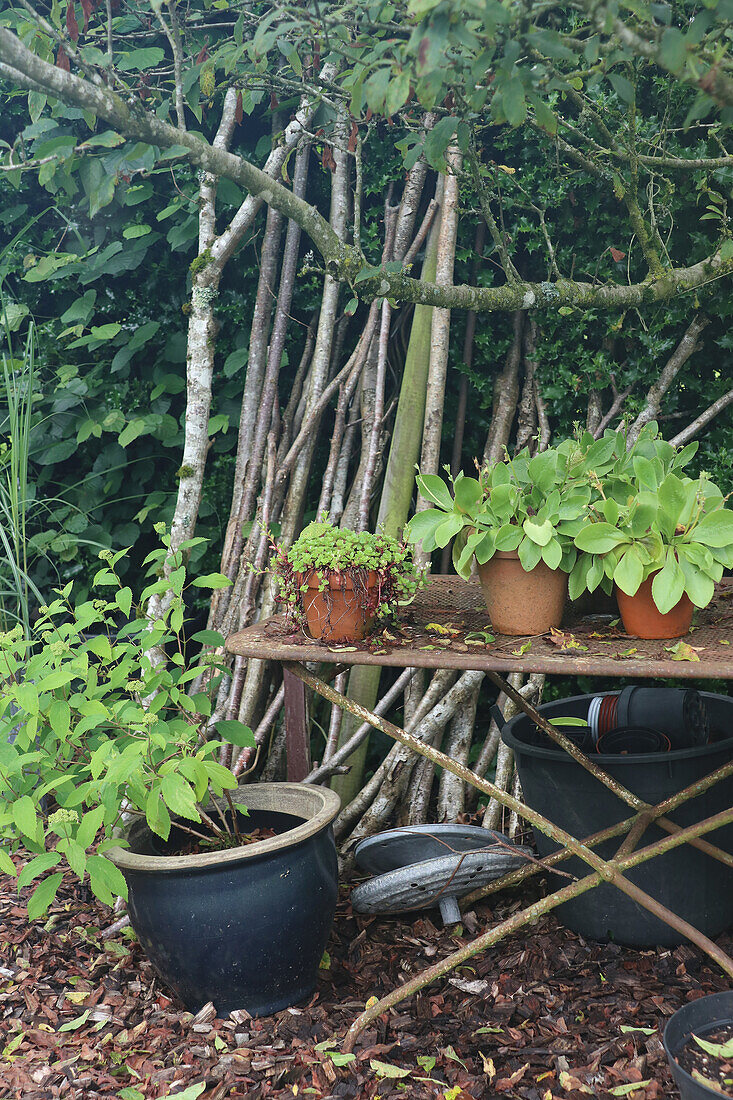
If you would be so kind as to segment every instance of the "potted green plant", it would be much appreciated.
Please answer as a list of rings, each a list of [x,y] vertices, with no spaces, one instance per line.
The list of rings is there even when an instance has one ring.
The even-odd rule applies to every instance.
[[[577,440],[567,440],[532,457],[528,449],[480,470],[476,478],[460,474],[448,484],[438,475],[418,475],[419,493],[433,506],[416,514],[407,526],[407,537],[428,553],[453,541],[453,562],[458,573],[468,580],[474,557],[492,625],[503,634],[539,634],[560,623],[567,594],[568,577],[579,555],[574,541],[593,493],[586,477],[587,453]]]
[[[68,869],[104,904],[126,896],[132,926],[159,973],[193,1011],[212,999],[221,1013],[242,1007],[255,1014],[274,1011],[307,995],[313,990],[334,911],[337,891],[336,851],[330,827],[340,802],[330,790],[269,783],[237,790],[237,778],[217,760],[223,740],[242,747],[255,744],[250,729],[236,720],[212,721],[213,707],[224,670],[218,657],[200,647],[224,645],[221,636],[207,630],[185,638],[183,593],[187,586],[214,588],[230,583],[218,573],[187,581],[183,557],[191,541],[172,554],[166,534],[163,547],[147,559],[156,576],[140,598],[171,589],[173,596],[156,622],[145,618],[119,574],[120,553],[101,552],[104,563],[93,583],[111,595],[75,603],[70,582],[42,609],[28,639],[19,625],[0,635],[0,870],[17,878],[19,889],[35,885],[27,904],[31,919],[44,915]],[[187,652],[188,641],[199,653],[191,660]]]
[[[329,642],[359,641],[369,632],[377,615],[395,610],[398,602],[412,598],[419,584],[419,575],[413,563],[411,546],[380,533],[359,532],[337,527],[326,521],[314,521],[307,525],[292,546],[277,550],[274,569],[280,596],[293,620],[306,626],[311,637]]]
[[[672,638],[688,633],[694,607],[704,608],[713,598],[715,583],[720,580],[724,569],[733,566],[733,513],[726,506],[727,497],[704,473],[694,480],[661,463],[635,457],[631,476],[625,481],[615,469],[599,486],[599,499],[590,505],[588,518],[574,539],[584,558],[576,566],[576,583],[589,587],[602,579],[614,586],[626,633],[643,638]]]

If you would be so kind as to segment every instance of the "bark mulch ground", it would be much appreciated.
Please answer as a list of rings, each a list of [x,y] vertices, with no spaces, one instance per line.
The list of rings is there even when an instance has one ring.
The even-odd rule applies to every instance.
[[[168,996],[128,930],[105,942],[100,934],[114,917],[68,877],[45,923],[30,923],[8,880],[0,886],[0,1097],[30,1099],[111,1097],[142,1100],[178,1094],[189,1100],[280,1100],[287,1097],[441,1100],[580,1100],[588,1096],[655,1100],[675,1096],[659,1036],[666,1020],[683,1002],[727,987],[726,978],[692,947],[641,951],[585,942],[550,917],[473,960],[473,965],[427,989],[365,1033],[354,1061],[340,1066],[338,1041],[370,996],[378,996],[451,951],[530,897],[509,893],[467,916],[462,937],[452,936],[424,914],[402,919],[364,919],[353,916],[344,891],[317,992],[309,1002],[266,1019],[217,1019],[212,1008],[194,1017]]]

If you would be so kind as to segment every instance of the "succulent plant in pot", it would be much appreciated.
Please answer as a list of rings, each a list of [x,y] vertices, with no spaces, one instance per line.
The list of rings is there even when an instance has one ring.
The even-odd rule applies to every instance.
[[[200,648],[224,644],[220,636],[206,630],[186,638],[184,592],[188,587],[215,588],[230,583],[219,574],[187,579],[183,556],[191,542],[172,553],[163,531],[164,546],[149,556],[154,578],[140,598],[172,589],[173,596],[156,622],[145,617],[119,572],[123,553],[106,552],[94,585],[108,595],[76,601],[71,583],[57,591],[26,639],[20,626],[0,636],[0,871],[18,878],[18,889],[35,886],[28,902],[29,917],[41,917],[53,901],[65,870],[74,874],[104,904],[126,896],[132,927],[162,978],[193,1011],[212,999],[220,1013],[243,1007],[253,1014],[273,1011],[306,996],[314,987],[335,907],[337,887],[336,851],[329,826],[340,804],[333,792],[289,784],[264,784],[238,789],[238,780],[218,759],[223,741],[243,747],[255,744],[250,730],[240,722],[212,719],[223,668],[219,657]]]
[[[280,596],[291,618],[306,627],[313,638],[331,642],[359,641],[368,633],[378,615],[395,610],[398,602],[411,599],[421,581],[412,559],[412,547],[380,533],[359,532],[337,527],[326,521],[312,521],[290,548],[279,548],[275,560],[275,573]]]
[[[715,583],[721,579],[724,568],[733,567],[733,512],[726,507],[727,496],[704,474],[693,480],[658,462],[636,459],[626,489],[614,472],[600,486],[600,499],[591,505],[588,519],[575,537],[575,545],[585,555],[576,568],[577,584],[588,586],[601,582],[614,585],[624,626],[628,634],[645,638],[673,638],[689,631],[694,607],[703,608],[713,599]]]
[[[444,547],[453,539],[453,561],[459,575],[469,578],[474,556],[491,621],[497,631],[507,634],[539,634],[560,623],[567,594],[567,577],[579,556],[573,540],[582,523],[592,492],[585,476],[585,458],[576,440],[568,440],[531,457],[528,449],[480,470],[476,478],[460,474],[448,484],[438,475],[418,475],[420,494],[434,506],[416,514],[407,526],[409,541],[420,542],[425,552]]]

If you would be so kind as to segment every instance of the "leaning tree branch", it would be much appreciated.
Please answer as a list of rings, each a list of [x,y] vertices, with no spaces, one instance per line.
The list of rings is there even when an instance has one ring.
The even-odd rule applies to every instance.
[[[660,274],[650,274],[639,283],[627,285],[579,282],[571,280],[538,283],[520,282],[497,287],[443,286],[411,278],[402,272],[383,272],[363,278],[367,263],[360,251],[341,240],[318,210],[247,160],[226,150],[213,148],[199,133],[185,132],[147,112],[140,103],[130,104],[109,88],[97,87],[89,81],[51,65],[33,53],[9,29],[0,27],[0,63],[18,73],[17,86],[43,91],[67,103],[91,110],[123,136],[164,148],[180,147],[190,163],[214,174],[233,180],[255,197],[295,221],[306,232],[323,257],[331,277],[349,282],[365,302],[384,297],[409,303],[482,312],[552,307],[624,309],[668,300],[733,272],[733,257],[722,257],[720,249],[691,267],[665,268]],[[733,104],[733,80],[730,100]]]
[[[646,424],[656,419],[659,413],[662,400],[684,365],[699,347],[699,338],[709,321],[706,317],[696,315],[658,377],[648,391],[644,406],[631,427],[628,435],[629,445],[633,444]]]
[[[708,408],[670,441],[675,446],[682,446],[692,439],[713,419],[733,403],[733,389],[712,403]]]

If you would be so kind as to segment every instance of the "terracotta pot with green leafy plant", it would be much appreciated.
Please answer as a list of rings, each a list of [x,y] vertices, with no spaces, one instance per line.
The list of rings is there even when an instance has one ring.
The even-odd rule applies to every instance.
[[[380,533],[358,532],[336,527],[325,521],[314,521],[307,526],[293,545],[279,550],[275,560],[275,570],[280,596],[291,618],[306,627],[311,637],[328,642],[360,641],[370,631],[377,616],[395,610],[398,602],[412,598],[419,584],[418,575],[412,560],[412,547]]]
[[[733,567],[733,512],[726,507],[727,496],[704,474],[694,480],[678,473],[681,464],[637,457],[632,467],[634,475],[625,483],[614,470],[600,485],[600,499],[590,506],[588,519],[575,537],[575,544],[584,556],[578,568],[582,585],[601,576],[614,585],[626,633],[643,638],[678,638],[690,629],[694,607],[703,608],[713,599],[715,583],[721,580],[723,569]]]
[[[567,440],[532,457],[527,449],[481,470],[477,479],[460,474],[448,485],[437,475],[418,475],[420,495],[434,506],[416,514],[407,526],[407,537],[428,553],[453,541],[453,561],[458,573],[468,580],[474,556],[492,625],[498,632],[511,635],[540,634],[560,624],[567,595],[568,576],[579,555],[573,541],[592,495],[586,474],[586,452],[576,440]]]
[[[330,823],[340,808],[338,796],[327,789],[283,783],[238,788],[238,778],[218,760],[224,744],[254,748],[252,730],[238,721],[213,719],[217,694],[226,669],[222,659],[201,646],[223,647],[224,639],[212,630],[186,636],[184,592],[228,586],[222,574],[188,578],[183,556],[197,539],[172,552],[163,528],[163,547],[148,556],[153,579],[136,604],[119,571],[124,552],[101,551],[102,565],[93,582],[105,595],[75,601],[72,583],[57,591],[26,637],[20,624],[0,636],[0,872],[16,877],[20,888],[35,886],[27,902],[29,918],[44,916],[68,870],[104,904],[126,897],[132,926],[159,975],[193,1012],[211,1000],[221,1014],[241,1007],[254,1015],[275,1011],[312,993],[337,901],[337,859]],[[158,618],[148,619],[141,608],[152,594],[172,592]]]

